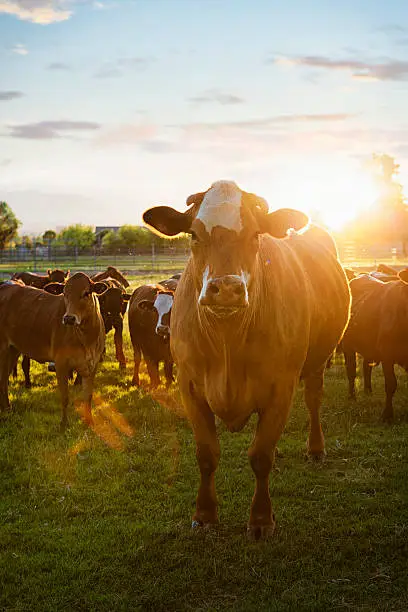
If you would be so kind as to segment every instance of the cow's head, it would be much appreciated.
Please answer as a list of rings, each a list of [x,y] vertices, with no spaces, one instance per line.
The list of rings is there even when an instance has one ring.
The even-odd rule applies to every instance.
[[[107,290],[107,285],[102,282],[95,283],[84,273],[78,272],[69,278],[64,286],[63,292],[66,310],[62,321],[64,325],[81,325],[94,315],[96,307],[99,311],[94,293],[99,295]]]
[[[170,334],[170,320],[172,305],[173,307],[174,292],[169,290],[163,290],[159,289],[152,300],[146,299],[139,302],[138,307],[142,310],[151,312],[156,316],[157,314],[157,321],[155,329],[156,333],[165,340],[168,341]]]
[[[250,286],[259,246],[259,234],[266,233],[278,238],[284,238],[290,228],[297,230],[308,224],[308,218],[304,213],[291,209],[282,209],[269,213],[266,201],[257,195],[243,191],[233,181],[217,181],[205,192],[193,194],[187,198],[187,203],[190,207],[184,214],[166,206],[151,208],[144,213],[143,218],[146,223],[164,236],[174,236],[182,232],[190,233],[192,237],[192,254],[196,286],[199,304],[218,314],[226,315],[248,305],[248,290]]]
[[[48,269],[47,272],[50,282],[64,283],[69,275],[70,271],[64,272],[63,270],[57,269],[53,269],[55,270]]]
[[[122,289],[117,287],[110,287],[100,295],[99,299],[101,310],[105,325],[106,331],[110,330],[111,325],[120,324],[126,311],[127,304],[131,296],[128,294],[124,293]],[[98,286],[99,282],[94,284]],[[101,284],[105,284],[102,281]]]

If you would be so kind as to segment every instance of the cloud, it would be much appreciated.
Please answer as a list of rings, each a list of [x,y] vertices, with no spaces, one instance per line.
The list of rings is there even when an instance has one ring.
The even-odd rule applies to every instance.
[[[11,91],[13,90],[7,91],[1,91],[0,89],[0,101],[7,101],[20,98],[24,96],[24,94],[20,91]]]
[[[11,52],[16,54],[24,56],[29,54],[27,53],[29,53],[27,49],[24,44],[18,43],[11,47],[10,50]]]
[[[70,132],[87,131],[92,131],[100,129],[101,125],[95,122],[81,121],[59,120],[61,121],[44,121],[36,123],[13,125],[6,126],[9,131],[8,136],[14,138],[30,139],[37,140],[48,140],[66,137]]]
[[[67,20],[73,15],[73,9],[75,5],[82,4],[80,5],[88,4],[92,5],[95,9],[111,8],[114,4],[102,1],[90,0],[0,0],[0,12],[14,16],[21,20],[30,21],[37,24],[46,25]]]
[[[95,74],[95,78],[111,78],[123,76],[124,71],[129,70],[135,70],[140,71],[146,69],[151,63],[155,61],[153,57],[126,57],[124,58],[118,58],[117,60],[110,62],[106,62],[99,71]]]
[[[0,167],[5,167],[10,165],[12,161],[12,159],[10,158],[5,158],[1,160],[0,161]]]
[[[70,18],[73,11],[67,8],[70,3],[65,0],[0,0],[0,13],[4,13],[15,16],[20,19],[43,25],[66,20]]]
[[[53,62],[47,65],[47,67],[48,70],[62,71],[67,71],[71,69],[71,68],[68,64],[61,62]]]
[[[108,146],[122,144],[138,144],[142,142],[146,142],[154,139],[157,134],[157,127],[147,123],[131,123],[127,124],[121,124],[106,130],[102,133],[98,135],[95,142],[99,146]]]
[[[408,80],[408,61],[391,59],[383,62],[366,62],[358,60],[348,59],[334,59],[324,56],[300,56],[296,57],[278,57],[271,60],[273,64],[307,67],[338,71],[347,71],[351,72],[353,78],[363,80],[380,80],[384,81],[391,80],[396,80],[401,81]]]
[[[219,91],[215,89],[211,89],[199,95],[189,98],[189,101],[196,104],[217,103],[223,105],[232,105],[241,104],[246,101],[242,98],[233,94],[224,93]]]

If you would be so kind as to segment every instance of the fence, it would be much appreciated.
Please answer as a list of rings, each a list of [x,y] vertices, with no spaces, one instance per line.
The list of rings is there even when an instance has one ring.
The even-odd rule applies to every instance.
[[[183,269],[190,253],[188,248],[176,246],[170,241],[168,246],[158,247],[154,245],[148,248],[132,249],[123,248],[112,251],[96,246],[89,249],[81,249],[77,247],[58,247],[16,248],[0,251],[0,278],[9,278],[12,273],[25,270],[36,272],[43,272],[50,268],[69,269],[73,271],[81,270],[90,273],[104,270],[107,266],[112,265],[129,274],[135,273],[176,272]],[[359,244],[351,241],[337,241],[340,258],[344,264],[351,266],[360,266],[371,268],[381,262],[399,265],[408,265],[408,261],[402,253],[401,247],[392,244],[382,245]]]
[[[103,270],[110,265],[114,266],[127,273],[140,272],[152,273],[162,271],[181,271],[185,265],[189,254],[189,249],[173,246],[169,241],[169,246],[161,247],[153,246],[146,249],[127,249],[123,248],[112,251],[95,246],[89,249],[81,249],[77,247],[39,247],[30,249],[24,248],[6,249],[0,252],[0,276],[4,278],[17,271],[43,272],[50,268],[70,269],[72,271],[80,270],[91,273]]]

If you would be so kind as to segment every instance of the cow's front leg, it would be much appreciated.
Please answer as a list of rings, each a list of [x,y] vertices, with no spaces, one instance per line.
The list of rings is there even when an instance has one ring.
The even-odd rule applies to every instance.
[[[123,347],[123,323],[122,321],[119,323],[114,323],[114,338],[115,350],[116,358],[119,364],[119,369],[124,370],[126,369],[126,358],[124,354]]]
[[[254,439],[248,453],[251,466],[256,478],[256,485],[251,507],[248,528],[248,537],[255,540],[268,538],[273,534],[275,527],[275,518],[273,513],[269,490],[269,476],[273,465],[276,445],[279,440],[285,426],[289,412],[294,388],[294,381],[283,385],[276,385],[271,400],[271,404],[260,410],[258,423]]]
[[[62,417],[60,426],[61,430],[65,430],[68,425],[68,402],[69,398],[68,391],[68,382],[70,370],[66,364],[59,364],[56,360],[55,366],[56,370],[56,374],[60,395],[62,406]]]
[[[308,453],[312,458],[317,459],[323,458],[325,454],[324,439],[320,421],[320,410],[323,393],[323,388],[324,368],[319,371],[312,374],[304,378],[305,390],[305,402],[309,411],[310,423],[310,428],[308,441],[307,445]]]
[[[395,392],[397,388],[397,380],[395,374],[394,367],[394,363],[386,361],[382,363],[385,382],[386,400],[385,407],[382,414],[382,419],[384,422],[391,423],[394,417],[393,406],[393,397]]]
[[[215,486],[215,472],[219,463],[220,448],[215,425],[215,418],[206,401],[197,396],[192,383],[187,384],[186,389],[181,378],[180,387],[185,407],[191,422],[196,443],[196,455],[200,473],[200,483],[196,501],[196,510],[192,518],[192,527],[199,527],[206,526],[218,523],[217,500]]]
[[[83,405],[83,419],[87,425],[91,425],[93,423],[92,412],[92,399],[94,383],[95,375],[95,371],[87,376],[82,376],[82,389],[83,399],[82,397]]]

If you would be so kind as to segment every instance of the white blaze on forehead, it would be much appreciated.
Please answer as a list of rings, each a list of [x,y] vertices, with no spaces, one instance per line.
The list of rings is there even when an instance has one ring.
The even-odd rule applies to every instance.
[[[169,294],[158,294],[154,302],[154,307],[158,313],[158,319],[157,326],[160,326],[162,323],[162,318],[165,314],[169,313],[172,307],[173,303],[173,296]]]
[[[230,181],[220,181],[213,184],[204,197],[196,218],[202,221],[209,234],[215,226],[220,226],[238,232],[242,230],[241,210],[242,192],[234,182]]]

